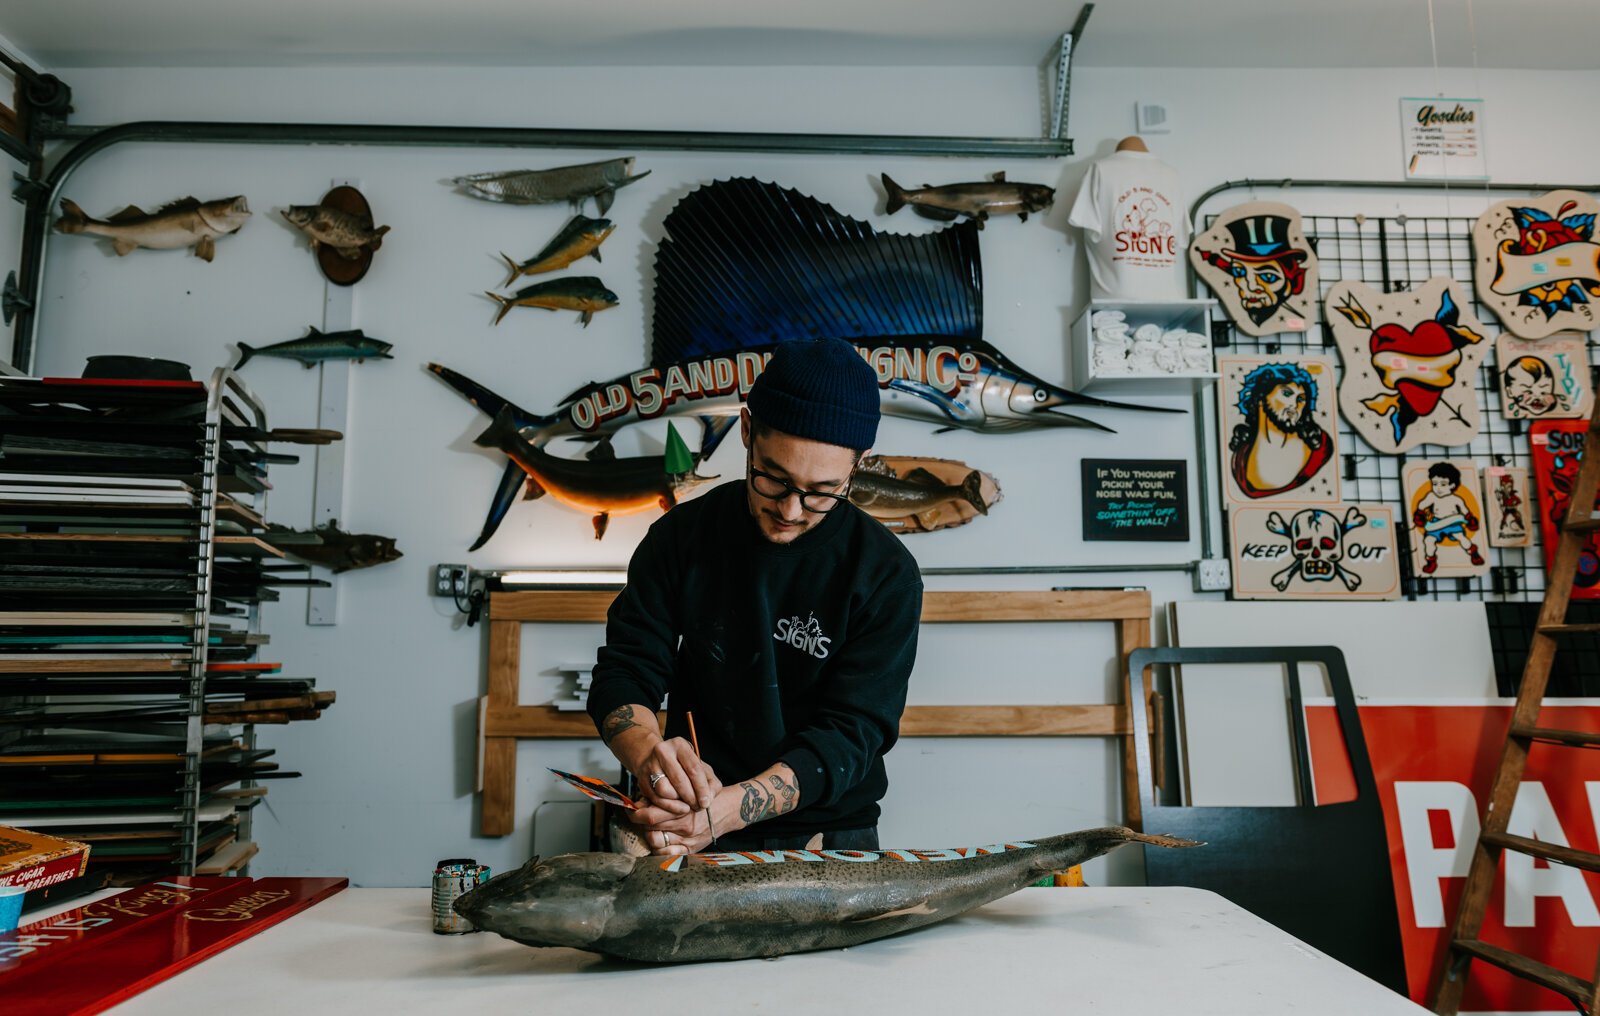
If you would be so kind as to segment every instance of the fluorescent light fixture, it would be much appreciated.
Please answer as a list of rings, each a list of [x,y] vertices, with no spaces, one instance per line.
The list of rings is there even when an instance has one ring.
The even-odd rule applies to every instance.
[[[522,569],[480,573],[498,582],[501,589],[543,589],[547,590],[620,589],[626,584],[626,571],[622,569]]]

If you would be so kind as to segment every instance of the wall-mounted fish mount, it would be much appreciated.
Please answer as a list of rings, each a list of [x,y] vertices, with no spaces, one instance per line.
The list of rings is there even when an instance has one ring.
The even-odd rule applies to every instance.
[[[992,476],[957,461],[945,459],[868,455],[852,478],[849,495],[851,502],[897,534],[908,535],[964,525],[988,511],[1003,498],[998,484]]]
[[[306,336],[259,348],[238,342],[240,357],[232,369],[237,371],[254,357],[263,356],[294,360],[309,368],[316,364],[331,360],[393,359],[389,352],[392,344],[368,337],[359,329],[323,333],[313,326]]]
[[[1030,214],[1048,209],[1054,200],[1054,188],[1040,184],[1007,182],[1005,172],[998,172],[991,181],[951,184],[910,189],[901,187],[885,173],[880,176],[887,197],[886,214],[892,214],[909,205],[918,215],[942,221],[952,221],[964,217],[976,220],[980,230],[991,215],[1016,214],[1024,223]]]
[[[731,428],[733,419],[716,420],[708,427],[699,456],[689,456],[687,467],[671,473],[668,468],[678,468],[684,452],[674,430],[670,437],[678,441],[678,447],[669,448],[670,454],[617,458],[608,438],[595,445],[583,460],[555,456],[527,441],[516,426],[514,411],[503,402],[490,426],[474,442],[480,446],[497,448],[506,453],[512,464],[526,474],[526,499],[537,499],[548,493],[555,501],[591,514],[596,541],[604,537],[611,515],[624,515],[656,508],[666,511],[701,486],[720,477],[698,475],[693,468],[710,456]]]
[[[372,212],[364,196],[354,187],[338,186],[326,193],[317,205],[290,206],[282,211],[284,218],[307,236],[320,270],[328,281],[338,285],[352,285],[363,277],[370,267],[373,255],[390,229],[387,225],[375,227]]]
[[[576,211],[581,211],[584,200],[591,198],[595,200],[599,214],[603,216],[611,207],[616,191],[649,175],[650,170],[633,176],[634,157],[624,157],[605,161],[539,170],[520,170],[481,173],[452,178],[449,182],[469,196],[487,201],[516,204],[545,204],[565,201]]]
[[[542,416],[517,407],[447,367],[429,363],[429,369],[491,417],[508,404],[522,436],[540,447],[563,436],[595,441],[626,426],[655,418],[736,417],[755,378],[778,342],[831,334],[853,341],[879,377],[883,413],[932,423],[939,428],[1001,433],[1043,428],[1079,427],[1111,431],[1098,421],[1059,411],[1064,407],[1172,411],[1094,398],[1054,385],[1027,372],[982,338],[982,272],[975,221],[923,235],[882,234],[808,195],[751,178],[717,181],[685,196],[663,221],[668,236],[656,251],[651,364],[610,380],[585,384],[564,398],[555,412]],[[493,503],[515,496],[522,470],[509,466]],[[492,517],[475,549],[493,533]]]
[[[579,312],[579,322],[586,328],[594,314],[618,305],[618,297],[595,276],[566,277],[526,286],[507,296],[486,291],[485,295],[500,305],[493,323],[498,325],[512,307],[521,306],[555,310],[571,310]]]
[[[511,271],[503,287],[512,285],[520,276],[541,274],[561,269],[586,256],[591,256],[597,261],[601,261],[600,246],[617,227],[608,219],[577,215],[568,222],[549,243],[529,260],[519,263],[504,253],[500,255]]]
[[[310,530],[296,530],[280,526],[270,526],[264,535],[265,541],[297,560],[329,568],[336,573],[381,565],[398,559],[404,555],[397,549],[394,538],[375,534],[351,534],[338,528],[336,519]]]
[[[216,239],[238,231],[251,214],[244,195],[204,202],[188,196],[163,206],[152,214],[132,204],[103,221],[90,217],[77,205],[64,197],[61,202],[63,214],[54,224],[55,230],[68,234],[92,234],[109,238],[117,255],[122,257],[137,248],[164,249],[194,248],[195,255],[208,262],[214,259]]]

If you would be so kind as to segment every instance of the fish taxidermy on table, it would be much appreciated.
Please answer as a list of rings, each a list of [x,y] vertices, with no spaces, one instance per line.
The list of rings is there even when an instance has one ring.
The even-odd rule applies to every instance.
[[[540,274],[562,269],[587,255],[601,262],[600,246],[617,227],[608,219],[577,215],[569,221],[549,243],[529,260],[519,263],[504,253],[500,255],[509,267],[510,274],[503,286],[511,286],[520,276]]]
[[[536,499],[548,493],[555,501],[591,514],[595,540],[603,539],[612,515],[625,515],[657,508],[665,512],[701,486],[720,478],[696,474],[695,467],[711,455],[732,427],[733,419],[715,420],[708,425],[699,456],[689,455],[669,423],[669,450],[664,454],[617,458],[608,437],[594,445],[583,460],[555,456],[527,441],[516,426],[514,410],[503,404],[489,427],[474,442],[480,446],[499,448],[526,477],[525,499]],[[672,461],[687,457],[687,463]]]
[[[391,229],[387,225],[375,227],[371,215],[361,215],[320,204],[288,207],[281,212],[287,222],[306,234],[313,252],[325,245],[331,248],[342,258],[353,261],[359,259],[365,251],[376,251],[381,245],[382,239]]]
[[[592,321],[594,314],[618,305],[618,296],[605,287],[598,277],[566,277],[526,286],[507,296],[486,291],[485,295],[500,305],[493,323],[498,325],[512,307],[521,306],[555,310],[578,310],[580,324],[585,327]]]
[[[55,230],[68,234],[90,234],[109,238],[117,255],[124,256],[137,248],[166,249],[194,248],[195,255],[208,262],[214,259],[216,239],[239,231],[251,214],[245,197],[241,195],[205,202],[188,196],[148,213],[132,204],[104,220],[89,217],[75,202],[61,199],[62,216],[54,224]]]
[[[291,557],[304,562],[328,568],[337,573],[380,565],[399,559],[403,554],[397,548],[395,538],[373,534],[352,534],[339,529],[336,519],[310,530],[297,530],[271,524],[263,535],[265,541]]]
[[[903,188],[886,174],[880,176],[887,197],[886,214],[893,214],[909,204],[918,215],[943,221],[953,221],[962,217],[976,220],[979,230],[991,215],[1016,214],[1024,223],[1030,214],[1048,209],[1054,201],[1054,189],[1046,185],[1007,182],[1005,172],[999,172],[990,181],[931,186],[912,189]]]
[[[962,525],[979,515],[987,515],[990,508],[1002,498],[995,478],[953,460],[904,458],[867,455],[850,480],[849,500],[895,533],[906,535]]]
[[[515,204],[545,204],[565,201],[576,211],[581,211],[584,200],[593,198],[600,215],[604,216],[613,203],[616,191],[649,175],[650,170],[633,176],[634,157],[625,157],[605,161],[539,170],[521,170],[481,173],[452,178],[450,182],[465,194],[486,201]]]
[[[240,358],[232,369],[236,371],[256,356],[274,357],[293,360],[308,368],[325,361],[340,360],[393,359],[389,352],[393,344],[365,336],[361,328],[324,333],[312,326],[306,336],[262,347],[254,347],[244,343],[238,343]]]
[[[608,381],[588,383],[566,396],[552,414],[536,414],[504,400],[448,367],[430,363],[427,368],[492,417],[508,404],[521,435],[537,447],[559,439],[596,441],[625,427],[658,418],[698,417],[704,420],[738,416],[750,387],[779,342],[831,334],[852,341],[879,377],[881,409],[887,415],[929,422],[940,428],[1005,433],[1044,428],[1112,429],[1092,419],[1057,411],[1063,407],[1170,412],[1183,411],[1115,402],[1076,393],[1033,376],[982,338],[982,274],[975,223],[965,222],[925,235],[881,234],[807,195],[754,179],[741,178],[704,185],[683,198],[663,222],[668,236],[656,250],[651,365]],[[511,465],[503,477],[476,548],[489,538],[521,485],[521,470]],[[765,266],[783,263],[781,273]]]
[[[571,853],[549,858],[536,857],[457,898],[453,909],[477,927],[531,946],[576,948],[634,961],[658,963],[743,959],[855,946],[958,916],[1130,842],[1171,849],[1202,845],[1194,841],[1110,827],[1039,839],[943,850],[777,850],[638,857],[611,853]]]

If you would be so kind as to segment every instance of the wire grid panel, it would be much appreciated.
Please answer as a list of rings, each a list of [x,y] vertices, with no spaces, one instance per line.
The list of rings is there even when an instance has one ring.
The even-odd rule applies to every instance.
[[[1474,217],[1389,217],[1304,215],[1303,230],[1319,259],[1319,304],[1336,282],[1355,279],[1383,292],[1408,291],[1438,276],[1457,280],[1474,316],[1484,324],[1488,350],[1473,387],[1481,411],[1478,437],[1466,446],[1420,446],[1409,455],[1428,458],[1471,458],[1481,470],[1486,465],[1519,466],[1530,470],[1530,525],[1539,517],[1526,421],[1503,417],[1496,380],[1499,374],[1493,342],[1503,330],[1496,315],[1479,302],[1473,280],[1474,259],[1471,239]],[[1491,568],[1479,577],[1431,579],[1412,574],[1408,524],[1401,479],[1408,456],[1378,453],[1357,435],[1340,413],[1339,446],[1343,501],[1391,505],[1402,528],[1396,533],[1404,592],[1408,599],[1541,602],[1545,593],[1544,553],[1536,532],[1535,545],[1523,548],[1484,547]],[[1319,313],[1319,325],[1307,331],[1253,337],[1229,327],[1225,341],[1228,352],[1271,355],[1330,354],[1339,359],[1326,316]],[[1596,333],[1586,336],[1590,365],[1596,363]],[[1223,335],[1217,335],[1219,349],[1224,347]]]

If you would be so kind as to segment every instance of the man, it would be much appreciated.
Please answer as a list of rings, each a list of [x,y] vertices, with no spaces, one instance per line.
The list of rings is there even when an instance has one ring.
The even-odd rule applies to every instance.
[[[1241,308],[1256,325],[1264,325],[1293,297],[1303,293],[1306,279],[1305,261],[1308,252],[1291,247],[1288,238],[1290,221],[1286,216],[1256,215],[1235,220],[1227,225],[1234,247],[1217,252],[1199,251],[1202,260],[1228,273],[1233,280]]]
[[[1268,497],[1298,488],[1313,478],[1332,456],[1332,441],[1314,418],[1318,383],[1306,369],[1293,363],[1270,363],[1254,369],[1242,379],[1236,405],[1243,420],[1234,427],[1229,439],[1231,474],[1242,493],[1251,498]]]
[[[587,706],[609,748],[639,782],[644,803],[631,817],[655,854],[694,853],[716,841],[722,849],[792,849],[818,845],[835,850],[876,848],[879,802],[888,786],[882,757],[896,741],[921,618],[921,581],[916,562],[893,535],[847,500],[851,474],[874,442],[880,413],[877,376],[848,341],[824,339],[782,342],[748,394],[740,430],[747,452],[746,477],[673,509],[654,524],[630,561],[628,583],[609,611],[606,644],[599,653]],[[656,709],[666,694],[670,710],[665,733],[658,726]],[[700,754],[687,737],[692,711]]]

